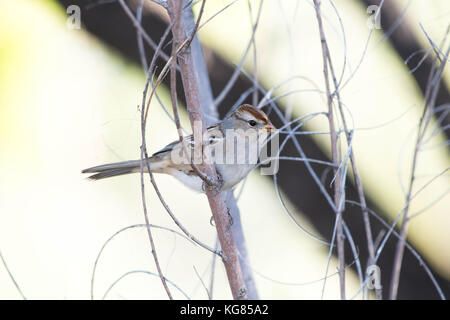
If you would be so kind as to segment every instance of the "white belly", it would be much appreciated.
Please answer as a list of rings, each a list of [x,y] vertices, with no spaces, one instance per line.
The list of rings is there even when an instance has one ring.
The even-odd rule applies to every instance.
[[[222,164],[216,164],[216,169],[222,178],[224,184],[221,190],[226,190],[232,188],[244,178],[255,166],[254,164],[242,164],[238,165],[234,164],[230,165]]]
[[[203,192],[203,183],[202,179],[195,175],[188,175],[181,171],[175,170],[169,173],[186,186],[198,192]]]
[[[218,173],[221,177],[223,182],[222,190],[226,190],[234,187],[238,183],[253,169],[255,165],[241,164],[243,165],[235,165],[217,164],[216,169]],[[203,187],[203,183],[202,179],[197,176],[193,175],[188,175],[181,171],[174,170],[169,173],[186,186],[195,191],[200,192],[204,192]],[[229,170],[228,166],[233,166],[233,170]]]

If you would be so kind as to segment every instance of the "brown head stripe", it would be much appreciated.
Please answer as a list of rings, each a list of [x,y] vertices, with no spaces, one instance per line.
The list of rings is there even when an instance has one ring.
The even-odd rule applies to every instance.
[[[243,104],[236,110],[239,112],[247,112],[251,114],[257,119],[263,121],[264,123],[268,123],[269,122],[267,116],[261,111],[247,104]]]

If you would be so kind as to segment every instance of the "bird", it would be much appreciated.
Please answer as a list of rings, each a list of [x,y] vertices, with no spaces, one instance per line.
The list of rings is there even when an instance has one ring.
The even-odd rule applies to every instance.
[[[271,133],[276,132],[276,128],[263,111],[248,104],[243,104],[234,110],[228,117],[206,129],[204,138],[199,140],[194,134],[182,138],[183,144],[178,140],[171,143],[149,157],[149,162],[152,173],[159,173],[171,175],[186,186],[198,192],[205,192],[204,182],[191,165],[192,161],[197,165],[202,162],[211,161],[214,165],[221,184],[219,189],[223,191],[231,189],[248,175],[250,171],[256,167],[260,152]],[[141,172],[141,160],[132,160],[96,166],[82,170],[82,173],[92,174],[87,179],[97,180]],[[146,163],[144,159],[143,166],[143,171],[148,172]]]

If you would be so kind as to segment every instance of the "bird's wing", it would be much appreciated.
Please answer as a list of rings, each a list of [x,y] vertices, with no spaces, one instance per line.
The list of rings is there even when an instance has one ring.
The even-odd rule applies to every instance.
[[[214,125],[207,128],[207,132],[209,137],[207,144],[208,145],[212,145],[221,142],[223,139],[223,134],[221,129],[219,125]],[[163,148],[152,155],[152,157],[155,156],[160,156],[166,152],[170,152],[177,148],[181,147],[180,142],[179,140],[176,140],[167,145]],[[192,133],[191,135],[183,137],[184,141],[188,144],[186,145],[192,149],[193,149],[195,145],[195,144]]]

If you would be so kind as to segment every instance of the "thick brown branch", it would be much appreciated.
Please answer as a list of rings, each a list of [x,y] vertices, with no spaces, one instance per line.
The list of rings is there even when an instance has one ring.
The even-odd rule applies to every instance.
[[[192,10],[184,10],[182,13],[182,20],[184,21],[186,30],[191,30],[190,43],[190,50],[192,57],[197,80],[200,88],[200,105],[207,126],[211,125],[218,121],[219,115],[216,104],[215,105],[205,60],[203,53],[203,49],[197,36],[195,30],[198,30],[205,22],[200,25],[200,21],[203,10],[200,9],[196,24]],[[232,228],[233,235],[239,255],[239,259],[247,289],[248,298],[254,300],[259,298],[251,266],[249,260],[245,237],[240,220],[240,213],[232,189],[223,194],[225,199],[226,205],[230,212],[233,221]],[[214,294],[211,289],[210,294]],[[204,1],[201,6],[204,7]]]
[[[233,239],[228,211],[219,188],[219,180],[214,166],[204,160],[198,167],[208,177],[213,178],[214,184],[205,187],[206,194],[211,208],[223,254],[223,259],[233,297],[235,299],[247,299],[247,292],[238,256],[238,252]],[[202,133],[202,137],[206,130],[206,126],[203,118],[203,114],[200,108],[200,89],[197,78],[195,75],[195,69],[191,52],[189,46],[180,52],[179,57],[179,63],[191,125],[194,129],[194,124],[201,123]],[[182,0],[170,0],[168,9],[169,15],[174,25],[173,28],[174,42],[178,43],[182,43],[187,36],[183,21],[181,20]]]

